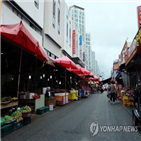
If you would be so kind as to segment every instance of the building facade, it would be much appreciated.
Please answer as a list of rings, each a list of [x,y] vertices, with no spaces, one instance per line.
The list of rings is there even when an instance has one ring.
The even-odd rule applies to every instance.
[[[45,3],[44,20],[44,47],[48,54],[52,59],[56,59],[57,58],[62,57],[62,49],[64,42],[64,22],[65,18],[64,13],[64,1],[62,0],[57,0],[49,1],[51,0],[46,0]]]
[[[86,47],[85,52],[86,50],[86,69],[87,69],[92,72],[93,71],[92,64],[92,56],[91,43],[91,34],[90,33],[86,33],[85,35]]]
[[[95,73],[95,67],[96,69],[95,60],[95,53],[96,52],[92,51],[92,73],[96,74]]]
[[[38,1],[38,3],[37,4],[35,0],[33,1],[29,1],[27,7],[27,2],[25,2],[22,0],[16,0],[12,1],[2,1],[2,6],[1,20],[1,24],[13,24],[20,23],[21,20],[26,27],[37,40],[42,44],[42,40],[43,22],[43,16],[44,4],[44,0]]]
[[[98,78],[100,75],[100,71],[97,59],[95,62],[96,66],[95,64],[96,68],[95,66],[95,74]]]
[[[78,50],[79,54],[78,52],[78,57],[80,57],[80,58],[84,63],[85,61],[85,12],[84,8],[74,5],[70,7],[69,10],[73,20],[74,20],[75,26],[75,28],[79,34],[77,38],[78,40],[78,42],[82,36],[82,43],[81,45],[79,41],[79,45]]]

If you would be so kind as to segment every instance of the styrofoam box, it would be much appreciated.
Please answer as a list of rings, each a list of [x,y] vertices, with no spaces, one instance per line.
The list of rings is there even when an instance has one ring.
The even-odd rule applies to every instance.
[[[55,96],[65,96],[65,93],[55,93]]]
[[[35,93],[27,93],[27,94],[26,98],[29,99],[33,99],[33,97],[31,97],[35,95]]]
[[[26,99],[26,95],[20,95],[20,99]]]

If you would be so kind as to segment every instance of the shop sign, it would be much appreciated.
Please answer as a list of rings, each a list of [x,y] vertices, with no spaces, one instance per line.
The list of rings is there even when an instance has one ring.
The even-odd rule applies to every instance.
[[[141,16],[141,6],[139,6],[137,7],[137,11],[138,23],[138,28],[140,28]]]
[[[76,52],[76,41],[75,30],[73,30],[72,43],[73,41],[72,46],[72,53],[75,54]]]

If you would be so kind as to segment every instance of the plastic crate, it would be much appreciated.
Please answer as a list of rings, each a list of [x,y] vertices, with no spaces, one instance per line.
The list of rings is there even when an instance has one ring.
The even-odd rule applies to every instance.
[[[21,128],[23,125],[23,121],[19,121],[21,122],[14,122],[13,125],[13,130],[15,130]]]
[[[128,106],[134,106],[134,102],[128,102]]]
[[[32,123],[31,122],[31,117],[26,117],[28,118],[24,118],[23,123],[25,125]]]
[[[44,106],[44,112],[50,111],[49,110],[49,106]]]
[[[128,106],[129,104],[129,102],[127,101],[123,101],[123,106]]]
[[[75,93],[69,93],[69,95],[68,99],[71,100],[75,100],[76,98],[76,97]]]
[[[124,101],[128,101],[128,97],[127,96],[123,96],[122,100]]]
[[[75,92],[76,97],[78,97],[78,92]]]
[[[30,112],[26,113],[22,113],[22,117],[25,118],[30,117]]]
[[[12,124],[4,125],[1,127],[1,137],[2,137],[12,132],[13,130],[13,124],[11,123]]]
[[[128,101],[130,102],[134,102],[134,97],[128,97]]]
[[[38,115],[44,114],[44,108],[43,107],[36,110],[36,114],[40,114]]]

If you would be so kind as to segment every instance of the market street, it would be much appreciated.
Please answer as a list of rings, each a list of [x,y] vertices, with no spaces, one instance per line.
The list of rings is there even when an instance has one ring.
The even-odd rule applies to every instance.
[[[131,113],[125,109],[122,105],[122,102],[113,105],[107,101],[106,92],[102,93],[104,94],[92,94],[91,93],[90,98],[82,99],[78,101],[71,102],[67,105],[66,106],[58,107],[52,112],[48,112],[42,115],[38,115],[33,118],[31,124],[30,124],[19,129],[7,135],[2,138],[2,141],[68,141],[66,140],[75,141],[111,141],[109,140],[116,141],[126,141],[124,140],[133,141],[139,141],[141,136],[141,132],[132,132],[134,133],[128,132],[99,132],[96,136],[92,136],[90,132],[90,126],[92,122],[97,121],[99,125],[103,126],[107,125],[114,126],[131,126],[132,124],[132,120]]]

